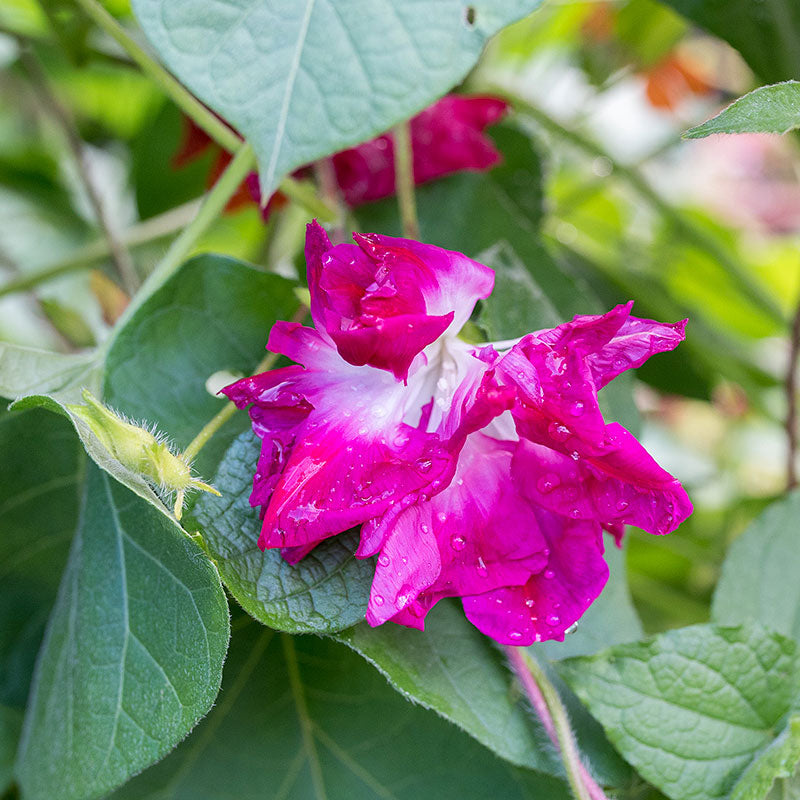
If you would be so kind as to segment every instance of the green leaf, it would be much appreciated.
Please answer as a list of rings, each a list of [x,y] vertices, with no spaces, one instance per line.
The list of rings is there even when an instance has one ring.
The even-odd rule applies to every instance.
[[[705,29],[728,42],[739,51],[752,69],[763,81],[772,83],[795,78],[800,74],[800,6],[792,0],[769,0],[765,3],[752,0],[662,0],[668,5]]]
[[[558,670],[602,724],[615,746],[640,774],[674,800],[711,800],[726,797],[756,756],[775,738],[776,728],[797,699],[797,688],[800,683],[800,659],[794,641],[752,625],[735,628],[700,625],[664,633],[649,641],[612,647],[594,656],[563,661]]]
[[[493,796],[505,800],[568,800],[567,787],[559,780],[505,764],[450,724],[403,699],[359,657],[330,640],[273,633],[253,624],[234,633],[220,700],[213,712],[172,755],[134,780],[113,799],[162,800],[203,797],[228,797],[246,800],[281,797],[285,800],[416,800],[424,796],[445,800],[484,800]]]
[[[800,716],[792,716],[786,728],[750,766],[735,786],[729,800],[764,800],[777,780],[791,778],[800,760]]]
[[[59,580],[67,559],[69,544],[76,526],[79,507],[79,485],[83,477],[84,459],[82,449],[67,421],[42,409],[23,412],[0,411],[0,527],[0,586],[0,704],[23,708],[27,697],[32,670],[50,608],[55,598]]]
[[[546,734],[531,714],[521,695],[512,695],[509,691],[510,674],[499,651],[467,621],[461,608],[454,603],[441,602],[426,617],[426,632],[389,624],[373,629],[364,623],[340,634],[337,638],[351,647],[377,668],[398,691],[410,699],[432,709],[511,763],[555,774],[562,775],[562,767],[549,745]],[[625,768],[599,731],[586,729],[581,745],[598,777],[610,784],[617,784],[625,778]]]
[[[800,568],[800,553],[797,546],[797,523],[800,518],[800,492],[793,493],[769,506],[729,548],[715,592],[712,609],[712,619],[720,624],[735,625],[751,619],[800,642],[800,584],[797,579]]]
[[[250,374],[264,356],[268,332],[277,319],[290,319],[298,307],[292,282],[230,258],[204,254],[188,261],[156,292],[137,311],[116,338],[107,357],[104,393],[105,401],[131,418],[155,423],[182,450],[227,401],[208,392],[205,381],[220,370],[235,375]],[[247,415],[243,413],[227,424],[202,451],[196,463],[198,473],[208,478],[233,438],[248,426]]]
[[[215,569],[180,528],[90,464],[80,522],[37,664],[17,764],[17,774],[25,798],[96,798],[163,756],[182,739],[211,706],[219,687],[229,631],[227,604]]]
[[[57,353],[0,342],[0,397],[12,399],[35,394],[48,394],[65,401],[79,402],[81,385],[92,385],[97,357],[94,353],[68,354]]]
[[[237,438],[227,452],[212,483],[223,496],[206,495],[200,498],[187,521],[188,526],[199,528],[209,555],[215,562],[228,589],[247,612],[267,626],[290,632],[334,632],[351,626],[363,619],[374,569],[374,562],[354,558],[358,537],[356,532],[336,536],[322,543],[295,566],[287,564],[276,549],[263,552],[257,546],[261,525],[258,510],[250,506],[249,498],[261,444],[252,433],[246,432]]]
[[[783,83],[761,87],[739,98],[714,117],[703,123],[688,130],[683,136],[688,139],[701,138],[714,134],[763,133],[783,134],[800,126],[800,81],[788,81]]]
[[[23,713],[16,709],[0,705],[0,796],[4,796],[6,791],[13,781],[13,764],[23,720]]]
[[[467,17],[467,5],[461,0],[432,0],[422,8],[399,0],[304,0],[255,0],[244,7],[236,0],[133,0],[133,8],[145,33],[164,62],[196,95],[229,122],[252,144],[258,157],[263,196],[269,196],[281,178],[299,166],[372,137],[416,113],[461,81],[477,60],[489,35],[538,7],[539,0],[478,0],[470,5],[472,22]]]

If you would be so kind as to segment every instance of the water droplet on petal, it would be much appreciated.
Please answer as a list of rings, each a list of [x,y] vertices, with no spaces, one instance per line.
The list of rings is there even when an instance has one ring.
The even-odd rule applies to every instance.
[[[565,441],[572,434],[569,428],[561,423],[551,422],[548,426],[548,434],[555,440],[561,442]]]
[[[580,401],[576,401],[571,405],[570,410],[570,414],[576,417],[581,416],[584,412],[584,403]]]
[[[570,512],[570,517],[574,519],[576,519],[580,518],[581,514],[581,512],[579,508],[573,508]]]
[[[509,637],[512,641],[518,641],[522,639],[522,633],[516,630],[511,630],[508,635]]]
[[[616,509],[621,512],[628,508],[629,504],[628,502],[623,500],[619,500],[616,504]]]
[[[560,617],[555,614],[549,614],[546,619],[547,624],[552,627],[558,626],[560,623]]]
[[[437,514],[437,518],[439,522],[445,523],[447,519],[447,516],[445,512],[438,512]]]
[[[547,493],[551,491],[559,485],[560,485],[560,479],[555,473],[548,473],[538,479],[537,486],[540,492]]]
[[[477,567],[478,574],[482,577],[486,577],[488,570],[486,565],[481,556],[478,556]]]
[[[579,625],[577,621],[576,621],[565,630],[565,634],[567,635],[574,634],[578,629]]]
[[[450,538],[450,544],[453,550],[458,551],[463,550],[466,545],[466,541],[464,537],[460,535],[456,534]]]
[[[529,598],[525,600],[525,604],[528,608],[532,608],[534,605],[534,600]]]
[[[546,569],[543,574],[544,578],[549,580],[554,578],[555,574],[553,570],[551,569]]]
[[[374,603],[377,606],[382,606],[384,602],[384,598],[380,595],[376,595],[372,598]]]
[[[381,566],[385,567],[389,565],[390,562],[390,558],[386,555],[385,554],[381,554],[378,558],[378,562]]]

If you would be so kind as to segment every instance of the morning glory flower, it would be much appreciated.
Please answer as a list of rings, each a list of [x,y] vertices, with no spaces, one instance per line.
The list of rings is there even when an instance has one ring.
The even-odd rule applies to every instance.
[[[603,557],[603,529],[619,537],[627,523],[660,535],[674,530],[693,509],[684,490],[621,425],[605,422],[598,406],[597,391],[626,369],[637,367],[655,353],[673,349],[684,337],[684,322],[663,324],[630,316],[631,304],[618,306],[602,316],[581,316],[555,328],[534,332],[518,340],[475,346],[458,337],[478,301],[491,295],[494,271],[461,254],[418,242],[374,234],[354,234],[355,242],[332,246],[321,226],[308,226],[306,250],[313,328],[280,321],[271,330],[267,347],[297,363],[239,381],[223,390],[240,408],[249,406],[254,431],[263,442],[250,501],[262,511],[261,548],[278,548],[294,564],[323,540],[360,525],[359,558],[377,557],[366,617],[371,626],[392,622],[423,629],[426,613],[443,597],[460,597],[470,622],[501,643],[520,645],[562,637],[601,592],[609,573]]]

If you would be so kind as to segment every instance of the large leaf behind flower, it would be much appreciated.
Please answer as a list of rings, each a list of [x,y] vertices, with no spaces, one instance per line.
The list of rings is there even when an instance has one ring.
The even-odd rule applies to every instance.
[[[769,506],[731,546],[726,556],[713,599],[712,618],[719,623],[731,625],[753,620],[800,642],[800,551],[798,547],[798,521],[800,517],[800,492],[796,491]]]
[[[713,800],[726,797],[785,725],[788,712],[797,708],[800,683],[800,655],[794,641],[753,624],[734,628],[700,625],[664,633],[649,641],[612,647],[594,656],[561,662],[561,673],[604,726],[613,743],[640,774],[674,800]],[[789,743],[755,767],[755,771],[785,767],[784,760],[797,750],[796,731],[788,733]],[[741,797],[753,798],[743,790]]]
[[[228,638],[228,608],[215,568],[176,525],[90,463],[79,525],[37,665],[16,768],[24,796],[30,800],[57,798],[81,800],[101,796],[164,755],[181,740],[210,707],[218,691]]]
[[[225,398],[212,396],[206,389],[207,379],[221,370],[237,375],[250,374],[266,354],[265,346],[269,330],[277,319],[290,319],[299,306],[290,281],[232,258],[205,254],[189,260],[140,307],[116,337],[107,358],[104,392],[106,401],[130,417],[156,424],[180,448],[184,448],[210,419],[226,404]],[[207,478],[234,437],[248,426],[246,413],[229,422],[201,452],[196,469]]]
[[[261,622],[273,628],[291,632],[336,632],[363,620],[374,569],[374,560],[357,560],[354,556],[358,538],[355,532],[333,537],[319,545],[297,565],[288,565],[276,549],[263,552],[257,546],[261,528],[258,510],[249,504],[253,475],[260,451],[260,441],[251,432],[244,432],[228,449],[213,482],[223,497],[207,495],[200,498],[185,525],[200,530],[208,553],[218,566],[223,581],[243,608]]]
[[[540,0],[423,0],[248,0],[133,0],[133,8],[143,29],[163,61],[187,87],[243,134],[257,152],[263,196],[268,196],[282,177],[298,166],[370,138],[418,112],[460,82],[478,58],[488,37],[505,25],[535,9]]]
[[[313,637],[294,637],[266,630],[253,623],[238,631],[237,619],[219,701],[212,713],[175,752],[115,794],[113,800],[194,800],[198,798],[313,800],[417,800],[426,796],[440,800],[567,800],[567,786],[554,778],[508,765],[437,716],[405,701],[373,669],[341,645]]]

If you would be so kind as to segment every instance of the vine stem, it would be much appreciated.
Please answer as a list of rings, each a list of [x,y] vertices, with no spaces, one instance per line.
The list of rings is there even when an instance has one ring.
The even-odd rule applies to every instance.
[[[234,403],[229,401],[223,407],[198,433],[185,449],[182,455],[184,461],[190,463],[194,460],[202,449],[233,415],[237,409]],[[278,353],[268,353],[253,370],[253,375],[268,371],[272,368],[279,357]],[[309,310],[302,304],[290,321],[301,324]]]
[[[403,235],[408,238],[419,239],[419,228],[415,197],[413,166],[413,147],[411,139],[409,121],[396,125],[393,129],[395,179],[396,191],[399,205]]]
[[[570,725],[567,713],[555,688],[538,662],[524,648],[505,646],[506,655],[525,692],[527,697],[550,739],[561,754],[570,787],[577,800],[607,800],[602,788],[597,784],[581,761]]]
[[[119,239],[109,218],[101,195],[97,187],[88,162],[86,145],[81,138],[74,120],[68,110],[57,98],[51,88],[47,77],[38,60],[25,40],[18,38],[20,61],[39,97],[43,110],[59,128],[75,163],[78,176],[83,186],[97,222],[108,244],[108,250],[118,275],[127,293],[131,296],[139,287],[139,278],[132,260],[124,245]]]
[[[791,490],[797,486],[798,480],[796,463],[798,439],[797,404],[798,374],[798,357],[800,353],[800,304],[799,302],[793,318],[790,335],[788,360],[785,384],[785,391],[787,403],[787,411],[785,425],[787,437],[787,489]]]
[[[119,330],[123,328],[138,309],[177,269],[189,254],[197,241],[220,215],[242,181],[250,171],[255,160],[253,151],[249,144],[243,143],[240,147],[226,169],[205,197],[194,219],[173,242],[163,258],[147,278],[116,323],[113,331],[104,344],[107,353]]]
[[[191,93],[133,38],[117,20],[96,0],[74,0],[93,22],[117,42],[148,77],[158,85],[172,101],[219,145],[230,153],[241,150],[242,140],[236,133]],[[279,183],[278,188],[285,196],[302,205],[313,215],[324,221],[335,221],[335,213],[304,183],[287,176]]]

